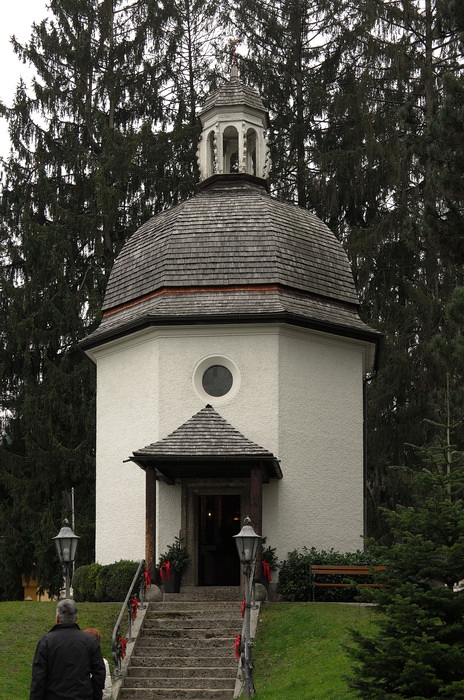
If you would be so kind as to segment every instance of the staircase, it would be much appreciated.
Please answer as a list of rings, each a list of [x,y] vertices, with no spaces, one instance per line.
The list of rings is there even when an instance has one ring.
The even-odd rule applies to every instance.
[[[165,595],[163,602],[150,602],[143,625],[131,657],[128,671],[117,700],[184,700],[233,700],[238,665],[233,647],[236,635],[241,634],[241,588],[207,588],[186,589],[180,594]]]

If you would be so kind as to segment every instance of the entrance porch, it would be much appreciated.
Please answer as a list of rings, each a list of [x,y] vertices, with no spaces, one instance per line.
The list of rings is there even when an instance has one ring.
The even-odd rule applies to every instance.
[[[158,555],[156,548],[157,493],[156,484],[158,480],[170,485],[181,485],[181,521],[172,539],[180,532],[188,549],[191,563],[183,578],[183,584],[191,586],[234,586],[240,584],[240,566],[232,537],[239,532],[244,517],[249,516],[257,534],[262,534],[262,486],[272,478],[282,479],[279,462],[271,452],[249,440],[218,414],[211,406],[207,406],[164,439],[135,452],[130,459],[146,471],[146,561],[150,576],[154,576]]]

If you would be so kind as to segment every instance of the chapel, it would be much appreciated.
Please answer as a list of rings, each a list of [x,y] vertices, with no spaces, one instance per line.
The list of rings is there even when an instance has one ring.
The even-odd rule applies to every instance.
[[[325,224],[311,212],[269,195],[267,177],[271,166],[267,141],[268,115],[258,92],[242,83],[234,65],[229,80],[208,96],[199,116],[202,130],[198,151],[200,178],[197,195],[151,218],[130,237],[118,257],[109,278],[100,326],[81,343],[97,369],[96,560],[103,564],[122,559],[146,559],[152,574],[160,554],[181,535],[192,561],[184,577],[187,586],[239,585],[240,567],[233,538],[248,515],[257,531],[283,560],[289,551],[306,547],[352,551],[363,547],[364,521],[364,385],[375,368],[380,335],[363,322],[358,313],[358,299],[349,262],[341,244]]]

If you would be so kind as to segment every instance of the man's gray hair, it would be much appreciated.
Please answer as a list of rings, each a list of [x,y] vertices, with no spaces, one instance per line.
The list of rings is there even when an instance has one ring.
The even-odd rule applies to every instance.
[[[59,619],[61,623],[75,623],[77,619],[77,607],[74,601],[69,599],[63,599],[58,602],[56,610],[56,614]]]

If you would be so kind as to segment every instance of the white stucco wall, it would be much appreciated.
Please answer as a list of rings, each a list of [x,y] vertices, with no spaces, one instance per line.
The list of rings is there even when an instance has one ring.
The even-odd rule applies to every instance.
[[[133,464],[124,462],[137,447],[144,446],[148,434],[157,431],[158,415],[157,399],[158,353],[155,342],[143,335],[126,340],[122,340],[97,349],[90,354],[97,364],[96,522],[96,560],[101,564],[111,563],[120,559],[138,559],[145,557],[145,473]]]
[[[277,554],[282,560],[291,549],[314,546],[319,549],[335,549],[341,551],[352,551],[362,548],[363,520],[363,349],[361,344],[333,336],[287,328],[281,331],[279,346],[279,455],[283,472],[283,480],[264,486],[264,503],[263,532],[267,537],[267,544],[277,549]]]
[[[252,331],[241,326],[223,328],[193,327],[189,329],[169,329],[159,332],[159,400],[161,408],[159,419],[159,435],[151,437],[148,442],[152,442],[169,434],[209,403],[228,421],[250,439],[277,453],[277,415],[275,409],[278,389],[277,372],[277,338],[273,329],[255,327]],[[240,390],[229,400],[200,397],[195,390],[193,381],[195,369],[200,362],[209,356],[223,356],[229,359],[240,369]],[[160,492],[169,497],[166,501],[158,499],[157,536],[157,550],[162,553],[180,531],[180,487],[160,486]],[[173,525],[173,512],[178,519],[177,525]],[[255,410],[259,404],[262,410]]]
[[[123,558],[144,557],[145,519],[145,473],[133,463],[122,463],[133,451],[165,437],[209,403],[228,421],[248,438],[270,450],[280,459],[284,478],[264,486],[263,534],[281,559],[294,547],[311,546],[347,550],[361,548],[363,502],[362,423],[362,378],[363,346],[357,342],[287,326],[202,326],[149,329],[89,352],[97,365],[97,561],[107,563]],[[240,371],[240,389],[229,399],[203,399],[195,390],[193,378],[198,363],[211,355],[228,357]],[[162,552],[178,534],[181,524],[181,487],[158,483],[157,550]]]

